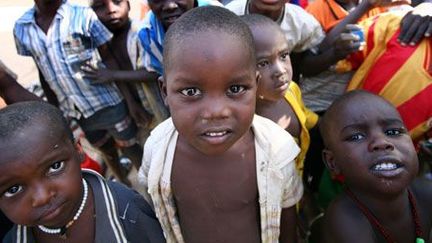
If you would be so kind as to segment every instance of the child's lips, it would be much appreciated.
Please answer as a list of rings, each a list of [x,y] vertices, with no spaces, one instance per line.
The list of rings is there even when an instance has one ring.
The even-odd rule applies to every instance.
[[[403,165],[399,161],[389,158],[384,158],[379,160],[370,167],[371,172],[376,175],[383,178],[390,178],[395,177],[401,174],[405,169]]]
[[[38,221],[41,222],[50,222],[54,220],[62,213],[63,209],[64,203],[62,203],[51,207],[43,212],[39,218]]]
[[[212,144],[220,144],[226,141],[228,138],[232,133],[233,132],[229,129],[217,129],[213,130],[209,130],[205,132],[202,133],[201,136],[204,139],[208,142]]]

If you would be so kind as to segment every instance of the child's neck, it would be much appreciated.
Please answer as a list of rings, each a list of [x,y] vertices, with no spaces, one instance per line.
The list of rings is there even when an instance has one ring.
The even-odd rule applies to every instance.
[[[131,22],[129,19],[128,21],[125,25],[120,28],[116,30],[110,30],[114,35],[114,37],[118,37],[127,36],[127,34],[128,34],[131,27]]]
[[[371,195],[354,189],[350,189],[351,191],[367,208],[370,211],[379,219],[381,223],[386,224],[387,222],[391,222],[396,218],[403,218],[403,216],[410,212],[410,207],[408,197],[408,191],[407,189],[400,193],[395,195]]]
[[[51,18],[55,16],[57,12],[57,11],[62,4],[64,2],[60,1],[58,1],[54,3],[42,3],[36,4],[36,10],[37,16],[48,18],[51,17]]]
[[[283,99],[271,100],[263,98],[258,97],[256,103],[256,113],[259,114],[263,111],[275,106],[277,104],[282,103],[280,102],[285,102]]]
[[[284,11],[285,5],[280,9],[273,11],[264,11],[257,8],[253,3],[253,1],[249,1],[248,4],[249,13],[252,14],[259,14],[268,17],[274,21],[278,21],[283,13]]]
[[[63,2],[62,1],[58,1],[54,3],[40,3],[36,5],[36,10],[35,19],[37,24],[42,30],[46,35],[47,33],[52,21],[55,16],[57,12],[57,11]]]

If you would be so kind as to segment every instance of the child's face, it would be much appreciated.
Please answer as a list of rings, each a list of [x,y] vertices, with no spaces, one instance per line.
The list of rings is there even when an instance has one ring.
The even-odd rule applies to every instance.
[[[285,37],[281,31],[275,31],[274,28],[261,28],[252,28],[255,44],[257,56],[257,68],[261,75],[261,79],[258,85],[257,95],[259,99],[274,101],[281,99],[289,87],[289,84],[292,78],[292,69],[289,55],[288,44]]]
[[[289,2],[286,0],[251,0],[251,5],[258,10],[263,13],[270,12],[274,12],[282,10],[285,4],[285,3]],[[271,16],[266,16],[269,17]]]
[[[189,38],[179,45],[171,49],[169,67],[165,70],[164,91],[166,95],[166,101],[170,109],[173,121],[181,137],[185,139],[187,143],[195,149],[207,155],[223,153],[238,141],[250,128],[255,109],[256,86],[257,74],[253,58],[249,54],[250,52],[238,38],[234,38],[223,32],[212,33],[212,32],[198,34]]]
[[[412,141],[400,117],[395,108],[376,97],[370,95],[366,96],[358,95],[339,107],[331,117],[330,129],[326,134],[330,134],[328,148],[324,153],[324,157],[333,173],[344,175],[347,183],[353,190],[359,190],[365,192],[384,193],[388,194],[399,193],[407,187],[418,172],[418,159]]]
[[[159,20],[160,20],[166,31],[171,24],[183,14],[194,7],[194,0],[148,0],[149,6],[157,18]]]
[[[79,156],[72,142],[64,133],[62,135],[45,125],[35,122],[35,124],[24,129],[12,139],[6,143],[0,142],[0,150],[2,154],[0,158],[0,208],[13,223],[30,226],[43,225],[50,227],[61,227],[67,224],[73,217],[81,202],[82,196],[82,183]]]
[[[95,12],[99,19],[109,30],[114,31],[122,28],[127,24],[129,19],[128,15],[129,9],[129,4],[128,0],[93,0],[91,6]]]

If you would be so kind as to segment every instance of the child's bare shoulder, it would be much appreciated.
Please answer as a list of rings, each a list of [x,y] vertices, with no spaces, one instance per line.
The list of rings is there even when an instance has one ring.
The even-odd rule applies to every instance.
[[[373,229],[367,219],[350,198],[343,194],[334,200],[328,208],[325,215],[323,230],[324,234],[324,242],[338,242],[342,243],[347,242],[353,243],[358,242],[375,242]]]
[[[421,209],[426,211],[430,218],[432,217],[432,209],[430,206],[432,203],[432,181],[430,180],[425,179],[421,178],[416,178],[411,185],[411,188],[415,196],[417,203],[417,204]]]

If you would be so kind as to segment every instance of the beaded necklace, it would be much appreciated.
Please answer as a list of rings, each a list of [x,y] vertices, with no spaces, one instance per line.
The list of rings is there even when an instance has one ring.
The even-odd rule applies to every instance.
[[[87,182],[83,179],[82,179],[84,191],[82,200],[80,206],[72,219],[64,226],[60,228],[49,228],[42,225],[38,225],[38,228],[45,233],[50,234],[60,234],[61,238],[66,238],[66,231],[69,227],[73,225],[74,222],[78,219],[82,212],[86,203],[88,195],[88,187]]]
[[[348,196],[352,199],[367,218],[370,223],[378,229],[378,230],[384,237],[388,243],[396,243],[385,228],[378,220],[368,208],[353,194],[352,191],[347,188],[345,190]],[[420,221],[414,196],[413,196],[411,191],[408,188],[408,197],[410,204],[411,212],[413,220],[415,225],[416,243],[424,243],[425,241],[421,237],[423,232],[420,223]]]

